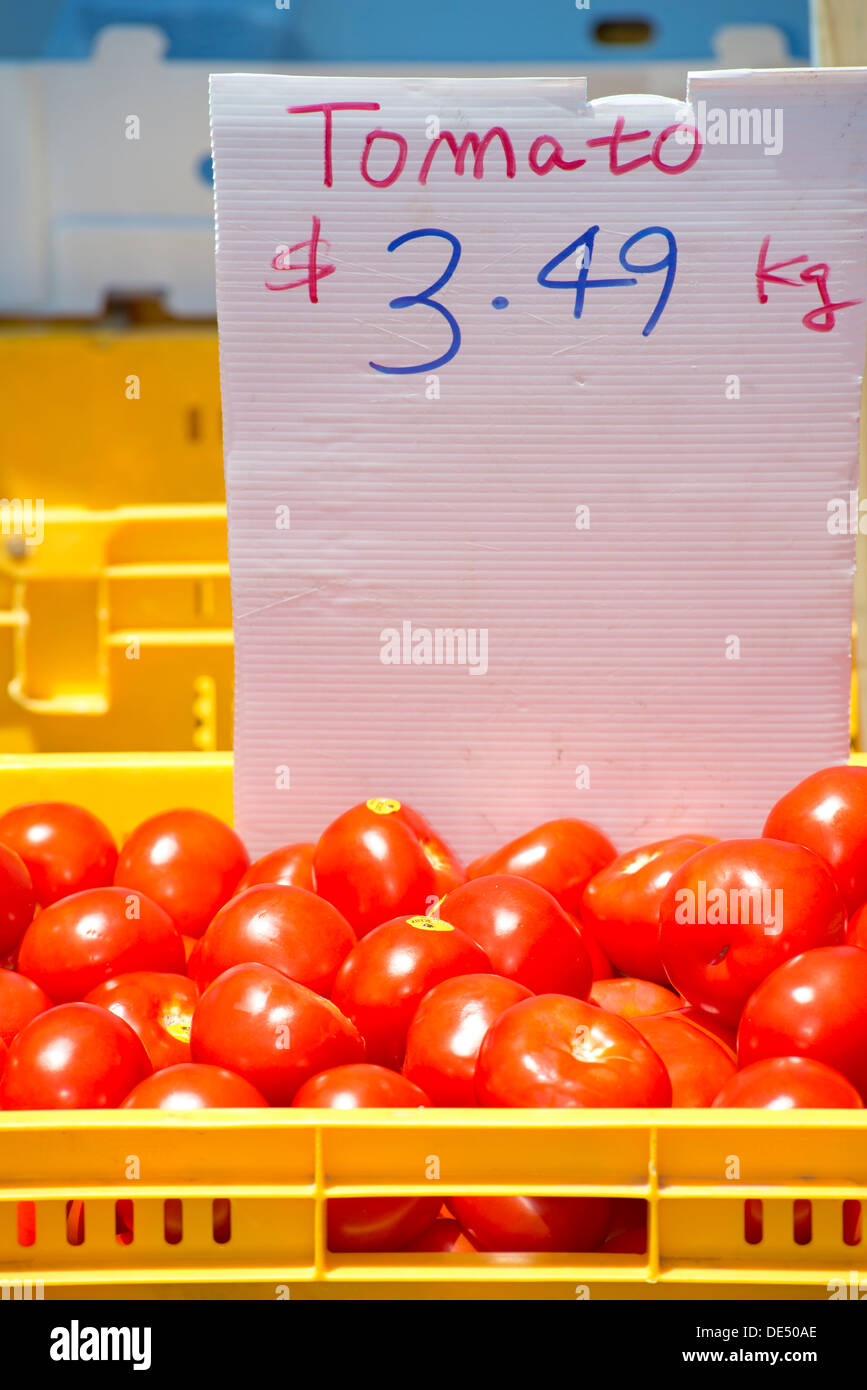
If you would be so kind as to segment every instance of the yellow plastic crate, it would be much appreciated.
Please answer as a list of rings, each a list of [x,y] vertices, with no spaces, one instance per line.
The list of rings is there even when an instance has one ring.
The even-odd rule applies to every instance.
[[[867,1217],[867,1116],[864,1112],[564,1111],[431,1111],[326,1111],[200,1112],[184,1115],[137,1112],[25,1112],[0,1114],[0,1285],[5,1296],[121,1298],[657,1298],[762,1298],[823,1299],[867,1294],[867,1219],[857,1244],[846,1244],[857,1210]],[[435,1192],[623,1196],[646,1200],[649,1212],[647,1255],[349,1255],[328,1253],[325,1240],[325,1201],[330,1198]],[[231,802],[230,754],[125,755],[69,754],[49,757],[0,757],[0,812],[18,801],[61,797],[86,803],[121,836],[143,817],[171,805],[199,806],[229,818]],[[36,1241],[25,1247],[18,1242],[19,1202],[35,1203]],[[133,1200],[133,1241],[123,1245],[116,1236],[116,1203]],[[177,1245],[165,1240],[165,1202],[181,1202],[183,1234]],[[67,1203],[84,1202],[84,1238],[74,1246],[67,1235]],[[795,1242],[794,1203],[811,1203],[811,1239]],[[761,1239],[748,1241],[744,1203],[762,1202]],[[214,1201],[230,1202],[229,1234],[215,1219]]]
[[[15,753],[89,749],[170,748],[208,751],[231,746],[232,639],[221,444],[216,326],[114,328],[104,325],[64,327],[8,326],[0,330],[0,454],[4,461],[0,522],[0,751]],[[50,383],[51,409],[45,406],[46,383]]]

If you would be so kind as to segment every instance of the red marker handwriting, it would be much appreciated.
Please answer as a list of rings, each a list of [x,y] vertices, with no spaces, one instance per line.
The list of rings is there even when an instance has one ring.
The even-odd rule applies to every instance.
[[[321,219],[314,215],[312,221],[312,231],[310,239],[296,243],[288,248],[282,247],[278,250],[271,262],[271,268],[280,271],[303,269],[305,273],[301,278],[281,283],[265,282],[267,289],[277,291],[296,288],[306,285],[308,289],[309,299],[312,304],[318,303],[317,285],[319,280],[335,272],[336,267],[331,264],[320,265],[318,260],[320,243],[324,249],[329,249],[330,243],[320,239]],[[302,266],[292,266],[292,257],[295,252],[308,251],[306,264]]]
[[[414,157],[421,142],[417,134],[411,158],[411,134],[379,127],[368,130],[363,137],[357,122],[338,123],[342,139],[356,142],[357,153],[349,167],[357,165],[368,186],[387,190],[401,177],[414,179],[424,187],[433,171],[450,171],[458,177],[513,179],[524,157],[532,174],[543,177],[555,171],[569,173],[579,170],[589,161],[582,154],[569,158],[559,138],[543,131],[532,140],[525,156],[521,145],[504,125],[493,125],[486,132],[468,131],[458,134],[437,128],[417,164]],[[702,138],[697,128],[686,121],[669,125],[654,137],[649,129],[627,130],[625,116],[617,116],[611,133],[589,137],[583,142],[588,149],[606,149],[609,172],[619,176],[649,165],[663,175],[679,175],[693,167],[702,153]],[[380,111],[377,101],[344,102],[335,101],[286,107],[289,116],[321,116],[323,146],[322,181],[325,188],[334,187],[335,113]],[[376,145],[391,141],[392,169],[378,178],[370,173],[370,159]],[[669,143],[673,138],[688,148],[679,155]],[[492,143],[499,157],[488,164],[485,158]],[[338,166],[338,173],[345,178],[348,170]]]
[[[818,290],[821,303],[802,316],[802,323],[806,328],[819,332],[830,332],[836,325],[836,313],[845,308],[853,307],[863,301],[859,300],[832,302],[828,288],[830,269],[827,263],[818,262],[803,269],[796,277],[781,275],[781,271],[805,262],[810,258],[805,254],[769,265],[767,260],[771,236],[765,236],[760,249],[755,274],[759,304],[766,304],[769,298],[765,285],[772,284],[800,288],[804,285],[814,284]]]
[[[332,146],[333,136],[333,111],[360,110],[378,111],[380,106],[379,102],[331,102],[311,105],[292,106],[287,108],[288,114],[307,114],[320,112],[324,114],[324,184],[330,188],[333,184]]]

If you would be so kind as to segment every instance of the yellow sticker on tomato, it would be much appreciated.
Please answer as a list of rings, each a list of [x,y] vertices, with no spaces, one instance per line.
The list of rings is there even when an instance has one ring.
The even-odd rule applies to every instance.
[[[192,1016],[169,1013],[164,1016],[163,1025],[166,1031],[173,1037],[182,1042],[190,1042]]]
[[[371,798],[366,803],[367,808],[378,815],[387,815],[395,812],[401,810],[401,804],[399,800],[388,798]]]
[[[438,931],[453,931],[454,927],[447,922],[428,916],[421,915],[419,916],[413,916],[406,919],[408,925],[421,930]]]

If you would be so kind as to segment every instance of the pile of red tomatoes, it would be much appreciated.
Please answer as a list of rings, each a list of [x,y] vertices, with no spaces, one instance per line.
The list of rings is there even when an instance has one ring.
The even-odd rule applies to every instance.
[[[0,1109],[263,1107],[863,1107],[867,1089],[867,768],[828,768],[807,778],[772,807],[761,838],[721,840],[702,834],[681,835],[619,853],[599,829],[575,818],[550,821],[464,867],[420,814],[395,799],[374,798],[338,816],[315,843],[284,845],[252,864],[235,831],[202,810],[167,811],[141,823],[118,849],[106,826],[81,806],[64,803],[23,804],[0,819]],[[332,1249],[641,1250],[641,1204],[591,1198],[487,1197],[452,1198],[443,1213],[440,1197],[349,1199],[328,1204]]]

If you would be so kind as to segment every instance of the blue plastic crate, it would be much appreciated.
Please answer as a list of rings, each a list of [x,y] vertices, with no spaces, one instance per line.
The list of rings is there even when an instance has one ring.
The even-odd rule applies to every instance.
[[[714,61],[714,34],[728,25],[769,25],[780,30],[792,59],[803,62],[809,54],[809,0],[716,0],[713,5],[690,4],[682,0],[590,0],[588,9],[570,0],[454,0],[439,0],[433,5],[413,5],[404,0],[42,0],[40,6],[17,4],[11,13],[0,6],[0,59],[87,59],[99,30],[114,24],[152,24],[169,36],[168,60],[229,59],[265,63],[466,63],[601,62]],[[633,44],[604,41],[614,23],[637,20],[649,26],[649,37]]]

